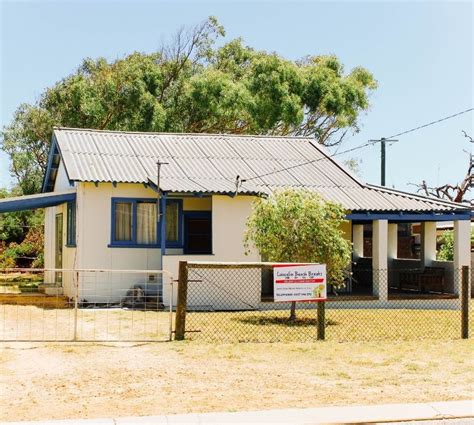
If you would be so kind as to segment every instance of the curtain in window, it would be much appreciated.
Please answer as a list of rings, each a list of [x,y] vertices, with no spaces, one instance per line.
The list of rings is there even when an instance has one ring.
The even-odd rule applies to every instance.
[[[131,233],[132,235],[132,203],[118,202],[115,205],[115,240],[120,241],[132,241]]]
[[[139,202],[137,205],[137,244],[157,244],[157,238],[156,223],[157,219],[156,212],[156,204],[152,203]]]
[[[167,204],[166,209],[166,240],[172,242],[178,242],[178,204],[174,202]]]

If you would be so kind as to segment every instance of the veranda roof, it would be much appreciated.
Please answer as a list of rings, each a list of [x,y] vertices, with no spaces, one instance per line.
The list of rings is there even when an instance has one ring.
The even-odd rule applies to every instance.
[[[74,201],[76,198],[76,193],[74,189],[69,191],[49,193],[45,193],[15,197],[0,199],[0,213],[19,211],[56,206],[69,201]]]

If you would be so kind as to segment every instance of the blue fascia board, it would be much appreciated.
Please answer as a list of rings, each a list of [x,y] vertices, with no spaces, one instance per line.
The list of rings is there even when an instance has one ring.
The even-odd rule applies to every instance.
[[[53,132],[50,149],[48,155],[48,159],[47,168],[43,179],[42,190],[43,193],[47,192],[48,185],[50,177],[52,170],[53,161],[55,153],[59,153],[56,139]]]
[[[467,211],[465,212],[439,213],[361,213],[355,213],[347,214],[346,219],[354,221],[370,222],[373,220],[386,220],[394,222],[414,222],[433,221],[437,222],[446,221],[471,220],[471,212]]]
[[[46,196],[35,198],[31,198],[25,197],[25,199],[17,199],[9,201],[8,202],[8,198],[3,200],[0,203],[0,213],[20,211],[42,208],[50,207],[59,205],[63,203],[76,200],[76,193],[57,194],[51,193],[51,196]]]

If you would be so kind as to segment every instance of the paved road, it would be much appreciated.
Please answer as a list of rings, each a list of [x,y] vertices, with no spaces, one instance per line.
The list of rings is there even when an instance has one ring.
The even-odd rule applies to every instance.
[[[382,425],[386,424],[395,425],[474,425],[474,418],[470,419],[446,419],[436,420],[420,421],[398,422],[383,422],[373,425]]]
[[[395,404],[356,406],[347,406],[301,409],[289,409],[231,413],[221,412],[201,414],[190,414],[144,417],[114,418],[83,420],[50,421],[30,422],[16,422],[17,425],[110,425],[170,425],[174,424],[199,425],[221,425],[225,424],[240,425],[258,424],[273,425],[279,424],[286,425],[346,424],[374,424],[441,425],[474,425],[474,400],[465,400],[461,401],[403,404]],[[4,425],[14,425],[11,422]]]

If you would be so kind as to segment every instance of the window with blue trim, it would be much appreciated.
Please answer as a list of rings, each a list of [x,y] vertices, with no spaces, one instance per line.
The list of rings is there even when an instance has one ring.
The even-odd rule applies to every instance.
[[[76,201],[71,201],[67,203],[67,245],[68,246],[75,247],[76,245]]]
[[[158,247],[160,243],[160,231],[158,223],[156,204],[156,200],[151,199],[112,198],[112,229],[111,246],[117,246]],[[182,246],[181,225],[181,220],[182,202],[179,200],[166,200],[166,225],[167,247],[178,247]]]
[[[166,233],[166,248],[183,248],[183,201],[178,199],[167,199],[166,202],[166,218],[165,216],[166,227],[165,231]],[[158,244],[161,245],[161,226],[158,230]]]

